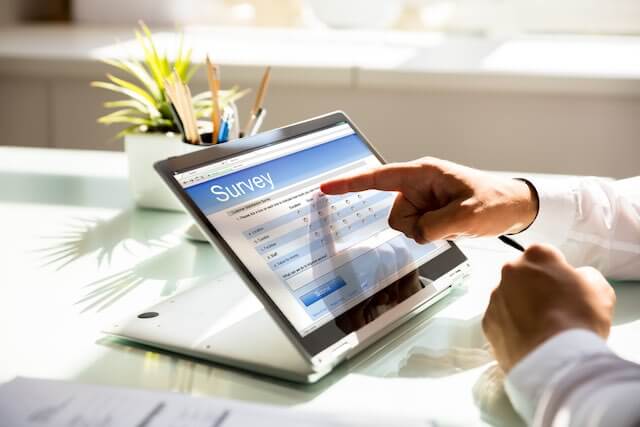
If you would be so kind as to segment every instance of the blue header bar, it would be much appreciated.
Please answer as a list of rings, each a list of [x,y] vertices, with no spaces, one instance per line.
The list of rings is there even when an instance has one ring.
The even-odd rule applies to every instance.
[[[331,141],[263,163],[189,187],[185,191],[199,208],[207,215],[233,207],[237,205],[262,196],[298,182],[317,176],[371,155],[372,153],[366,144],[355,134]]]

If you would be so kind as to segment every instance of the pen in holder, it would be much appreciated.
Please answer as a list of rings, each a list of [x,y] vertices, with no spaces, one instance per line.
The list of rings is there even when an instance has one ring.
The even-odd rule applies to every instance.
[[[196,145],[212,145],[247,136],[254,136],[259,130],[266,115],[266,110],[263,105],[270,79],[271,67],[266,68],[259,87],[254,104],[243,132],[239,130],[239,117],[238,110],[233,100],[225,100],[224,95],[220,88],[220,72],[217,65],[213,64],[207,55],[206,62],[210,101],[210,121],[196,121],[197,114],[194,109],[194,101],[199,98],[193,99],[189,88],[180,78],[176,70],[170,78],[165,79],[165,90],[170,106],[170,110],[176,126],[182,135],[184,142]]]
[[[127,124],[117,136],[123,135],[129,175],[128,179],[133,200],[138,207],[172,210],[184,210],[182,205],[156,173],[153,166],[158,161],[203,149],[215,144],[237,139],[240,135],[240,119],[235,103],[248,93],[248,89],[241,90],[236,86],[221,89],[220,69],[207,58],[207,73],[209,90],[192,94],[188,84],[197,68],[193,62],[190,48],[182,49],[182,39],[178,51],[171,55],[155,46],[154,39],[148,27],[141,22],[141,30],[136,38],[145,54],[140,64],[136,58],[104,60],[120,72],[127,74],[130,78],[124,79],[112,74],[107,75],[108,81],[91,82],[92,86],[108,90],[123,95],[128,99],[107,102],[104,107],[118,109],[98,119],[104,124]],[[251,117],[256,122],[249,134],[257,132],[264,113],[255,108],[261,107],[269,71],[267,66],[254,107],[246,118]],[[131,83],[134,79],[144,85]]]
[[[235,103],[231,103],[225,107],[221,115],[220,126],[219,131],[215,133],[210,122],[199,122],[199,128],[203,130],[200,136],[203,144],[211,145],[215,143],[224,143],[230,140],[236,139],[240,137],[239,124],[239,116],[237,107]],[[213,141],[214,133],[217,138],[217,141]]]

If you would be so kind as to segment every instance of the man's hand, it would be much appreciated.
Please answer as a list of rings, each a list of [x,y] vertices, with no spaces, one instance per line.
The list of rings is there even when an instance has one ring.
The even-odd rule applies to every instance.
[[[326,194],[340,194],[371,189],[399,192],[389,217],[390,226],[420,243],[442,239],[451,239],[461,236],[492,236],[520,231],[528,226],[537,216],[538,203],[536,194],[526,182],[496,176],[491,174],[435,158],[426,158],[408,163],[390,164],[359,174],[326,182],[319,188]]]
[[[485,334],[492,346],[496,359],[505,372],[509,371],[516,363],[550,337],[567,329],[578,328],[590,330],[605,338],[609,335],[614,304],[616,299],[614,291],[604,277],[596,270],[590,267],[574,268],[568,264],[561,253],[553,247],[544,245],[533,245],[516,261],[504,265],[500,285],[494,290],[482,324]]]

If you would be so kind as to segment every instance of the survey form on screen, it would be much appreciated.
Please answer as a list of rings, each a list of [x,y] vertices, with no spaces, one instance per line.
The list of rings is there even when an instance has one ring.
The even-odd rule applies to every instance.
[[[233,168],[211,165],[198,175],[191,173],[187,184],[184,176],[177,177],[191,198],[303,336],[409,272],[448,246],[441,242],[419,245],[388,227],[388,216],[396,193],[372,190],[336,196],[323,195],[318,186],[328,179],[380,165],[380,161],[354,131],[346,124],[331,131],[307,136],[304,144],[292,140],[279,144],[277,157],[268,150],[258,150],[240,161],[236,161]]]

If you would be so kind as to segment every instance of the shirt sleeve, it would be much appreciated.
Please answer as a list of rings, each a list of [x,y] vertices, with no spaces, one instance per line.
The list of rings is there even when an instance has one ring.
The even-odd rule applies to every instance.
[[[640,366],[620,358],[610,351],[603,340],[591,331],[575,329],[560,333],[548,340],[514,366],[506,379],[505,388],[516,410],[529,425],[540,426],[569,427],[589,425],[594,427],[605,426],[637,426],[640,421],[640,407],[637,403],[637,397],[640,392]]]
[[[606,276],[612,279],[625,280],[640,278],[640,176],[625,180],[617,181],[595,178],[552,180],[527,179],[537,191],[539,199],[539,210],[537,218],[528,229],[517,235],[517,239],[525,246],[537,242],[550,243],[560,248],[572,265],[577,266],[589,265],[598,269]]]

